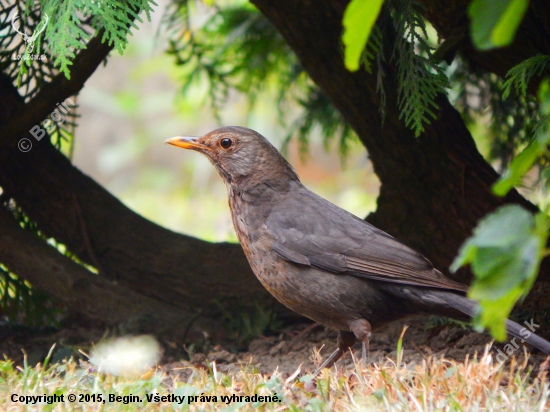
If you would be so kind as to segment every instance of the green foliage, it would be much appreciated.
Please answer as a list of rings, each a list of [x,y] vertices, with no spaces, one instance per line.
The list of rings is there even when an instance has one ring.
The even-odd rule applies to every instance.
[[[141,21],[138,14],[145,11],[149,19],[154,0],[131,0],[123,3],[111,1],[73,0],[68,1],[46,0],[40,3],[22,0],[11,2],[0,0],[0,19],[2,26],[0,40],[0,69],[18,88],[21,96],[26,103],[36,96],[42,86],[50,81],[61,71],[68,79],[70,75],[70,65],[77,52],[86,47],[86,43],[95,33],[102,32],[102,42],[107,42],[120,52],[124,50],[131,28],[137,28],[133,20]],[[3,310],[11,319],[33,324],[44,322],[50,323],[54,321],[57,313],[45,296],[33,289],[30,284],[0,264],[0,304]],[[49,136],[55,146],[70,157],[72,150],[76,113],[73,109],[62,121],[53,122],[52,128],[47,128]],[[8,199],[5,203],[23,228],[43,237],[34,225],[17,205]],[[62,245],[51,239],[47,239],[62,253],[79,264],[83,264]],[[94,268],[83,265],[93,272]]]
[[[432,53],[433,49],[427,42],[426,26],[422,17],[416,9],[413,1],[407,0],[392,0],[391,4],[393,9],[392,18],[397,34],[393,58],[397,61],[399,89],[398,94],[400,114],[400,119],[404,119],[406,125],[414,130],[416,137],[424,131],[424,124],[430,124],[430,119],[435,119],[437,106],[436,100],[438,93],[445,93],[445,89],[449,87],[449,81],[443,69],[436,63]],[[420,53],[415,53],[415,47],[419,49]]]
[[[70,72],[69,67],[77,51],[86,47],[86,43],[91,36],[84,26],[88,23],[93,31],[103,31],[102,41],[107,42],[122,54],[127,42],[127,37],[130,32],[131,28],[138,29],[133,20],[142,21],[138,15],[144,10],[149,21],[153,5],[157,4],[152,0],[129,0],[124,2],[106,1],[99,2],[91,0],[45,0],[42,5],[43,14],[49,16],[50,20],[44,34],[44,41],[47,43],[55,65],[70,79]]]
[[[207,80],[209,97],[216,114],[227,100],[230,90],[234,89],[249,96],[252,106],[260,93],[266,91],[272,83],[279,92],[278,101],[283,100],[288,90],[284,91],[282,85],[291,86],[297,82],[303,81],[303,71],[285,41],[271,24],[256,9],[249,5],[238,4],[216,9],[216,13],[210,16],[199,29],[194,28],[192,6],[184,1],[178,9],[182,19],[172,22],[172,29],[177,30],[177,36],[170,42],[169,53],[176,57],[176,64],[182,67],[185,77],[182,93],[185,93],[191,85]]]
[[[375,26],[372,30],[366,45],[361,56],[361,63],[367,72],[372,74],[373,70],[372,65],[375,60],[378,67],[377,73],[378,81],[377,87],[380,89],[382,80],[383,73],[383,69],[381,66],[384,56],[382,52],[381,54],[383,38],[382,33],[379,27]],[[377,90],[378,91],[383,93],[383,90]]]
[[[8,24],[5,30],[5,35],[0,36],[0,69],[14,84],[18,86],[19,92],[25,103],[31,100],[38,92],[41,86],[53,78],[58,73],[51,59],[23,60],[29,53],[27,45],[22,36],[14,29],[12,25]],[[44,23],[43,15],[40,6],[33,6],[28,9],[23,1],[7,4],[2,0],[0,0],[0,21],[11,23],[16,13],[19,17],[16,22],[19,31],[28,33],[32,32],[36,33]],[[50,122],[51,126],[47,128],[49,136],[53,144],[64,153],[70,157],[72,147],[76,116],[76,107],[71,107],[69,113],[64,115],[64,121]],[[44,51],[37,42],[32,53],[40,56]]]
[[[506,336],[505,322],[517,300],[525,296],[531,288],[537,275],[541,259],[546,255],[546,243],[550,226],[550,218],[541,212],[535,216],[518,205],[506,205],[493,212],[480,221],[473,234],[464,244],[450,269],[455,272],[462,265],[471,264],[476,277],[468,293],[469,297],[479,302],[481,311],[474,321],[479,328],[488,328],[494,337],[499,340],[504,340]]]
[[[400,116],[408,127],[414,130],[416,137],[424,131],[424,125],[430,123],[430,119],[435,119],[437,106],[436,100],[438,93],[445,93],[446,88],[450,86],[449,81],[444,71],[437,63],[433,57],[433,49],[428,43],[425,23],[417,8],[422,7],[414,1],[408,0],[390,0],[386,13],[389,13],[396,32],[396,37],[392,57],[397,62],[399,87],[398,93]],[[346,9],[343,20],[344,32],[342,38],[345,48],[344,63],[350,71],[358,70],[361,59],[365,64],[366,70],[371,71],[370,63],[376,55],[380,56],[379,51],[381,47],[380,30],[369,43],[374,45],[374,50],[369,50],[367,41],[371,32],[377,33],[374,24],[382,9],[383,1],[378,0],[374,1],[355,0],[351,2]],[[378,88],[384,98],[384,91],[382,87],[381,77],[383,72],[379,64],[378,71],[379,79]]]
[[[533,166],[536,163],[537,159],[548,151],[547,146],[550,142],[550,133],[546,132],[544,133],[540,133],[536,139],[516,157],[513,159],[508,168],[493,187],[493,192],[499,196],[505,196],[507,192],[517,185],[519,185],[522,179]]]
[[[3,73],[19,86],[21,95],[26,101],[37,92],[43,83],[54,75],[53,67],[48,60],[23,60],[28,54],[27,44],[22,34],[37,33],[44,22],[42,18],[40,7],[33,6],[27,8],[25,2],[8,3],[7,0],[0,0],[0,21],[2,21],[2,28],[0,38],[0,67]],[[41,54],[40,43],[37,40],[38,47],[33,53]],[[34,82],[29,81],[32,77]]]
[[[11,80],[13,84],[18,86],[20,95],[25,103],[31,100],[40,90],[41,86],[52,79],[58,73],[51,59],[39,60],[23,60],[30,53],[39,55],[44,52],[37,39],[37,43],[31,51],[19,32],[30,33],[36,33],[45,25],[40,5],[36,5],[32,2],[21,1],[10,3],[0,0],[0,21],[4,22],[6,27],[0,39],[0,69]],[[6,315],[10,321],[23,323],[34,326],[55,324],[60,312],[49,298],[43,293],[34,289],[29,283],[0,263],[0,311]],[[76,115],[75,110],[71,110],[62,122],[53,122],[52,128],[48,128],[49,136],[54,146],[68,155],[71,153],[74,133]],[[21,227],[47,240],[40,232],[33,221],[10,199],[2,199],[0,207],[7,207],[19,223]],[[11,24],[16,13],[19,17],[16,22],[17,32]]]
[[[346,68],[351,71],[357,71],[360,65],[361,57],[375,23],[381,10],[384,0],[374,0],[370,1],[360,0],[352,0],[346,8],[343,19],[344,32],[342,38],[345,48],[344,60]]]
[[[10,321],[22,323],[33,326],[52,325],[56,325],[60,316],[63,312],[45,293],[35,290],[30,283],[13,272],[9,270],[10,269],[0,262],[0,313],[7,315]],[[23,229],[30,231],[37,235],[41,239],[57,249],[63,255],[89,270],[92,274],[97,274],[97,269],[84,263],[75,255],[68,250],[65,245],[61,244],[54,239],[48,238],[39,230],[34,222],[18,207],[11,201],[8,208]],[[0,208],[4,206],[0,202]]]
[[[432,315],[428,317],[427,321],[424,326],[424,330],[427,331],[431,329],[436,329],[443,328],[449,326],[454,327],[452,326],[458,327],[464,330],[470,329],[470,322],[465,321],[461,321],[456,319],[445,317]]]
[[[32,326],[36,326],[51,325],[57,322],[56,316],[60,312],[52,306],[51,301],[47,295],[39,291],[34,290],[29,283],[8,270],[9,269],[0,263],[0,310],[3,315],[7,316],[10,322],[17,322]]]
[[[472,236],[464,243],[458,256],[451,267],[452,271],[463,265],[470,264],[475,275],[474,281],[469,291],[469,296],[479,302],[480,310],[474,321],[478,328],[488,328],[494,337],[503,341],[506,336],[505,322],[516,302],[525,297],[530,290],[537,276],[541,261],[548,253],[546,246],[550,224],[550,218],[543,211],[533,215],[518,205],[507,205],[487,216],[479,223]],[[535,130],[535,138],[521,153],[512,160],[509,167],[493,187],[494,194],[505,196],[513,187],[518,185],[527,172],[533,167],[540,158],[548,154],[548,145],[550,141],[550,131],[547,123],[550,118],[550,82],[546,81],[541,84],[539,93],[540,109],[538,126]],[[529,63],[524,62],[510,70],[508,85],[505,89],[505,98],[509,98],[510,89],[513,85],[517,92],[526,93],[529,79],[540,72],[543,59],[531,59]],[[541,174],[550,176],[547,169]]]
[[[139,14],[144,10],[149,20],[152,6],[156,5],[153,0],[130,0],[125,2],[82,0],[45,0],[39,4],[28,1],[20,0],[10,4],[2,0],[2,22],[14,21],[16,11],[19,17],[16,23],[21,33],[33,33],[32,42],[25,42],[23,36],[18,34],[12,26],[4,37],[16,41],[11,43],[3,41],[6,48],[2,48],[3,53],[9,49],[13,52],[18,51],[17,55],[22,56],[21,61],[17,61],[19,83],[24,76],[40,73],[40,69],[36,69],[37,66],[46,66],[49,75],[52,68],[58,69],[70,79],[70,66],[77,52],[85,48],[88,40],[97,32],[102,32],[102,42],[107,42],[122,54],[125,47],[130,30],[137,27],[133,20],[141,21]],[[38,59],[31,58],[34,54]],[[13,58],[13,53],[8,57]],[[44,84],[38,81],[38,85]]]
[[[318,87],[310,86],[308,95],[304,99],[300,99],[299,102],[303,109],[302,113],[294,122],[291,127],[291,131],[287,135],[283,144],[282,151],[286,152],[288,145],[293,137],[296,137],[299,143],[300,154],[304,159],[307,154],[308,148],[308,135],[315,126],[319,127],[322,134],[325,138],[324,143],[327,150],[331,142],[336,139],[339,141],[339,148],[342,162],[344,162],[349,149],[349,142],[354,133],[350,126],[334,108],[326,95]]]
[[[550,56],[539,54],[535,56],[525,60],[509,70],[506,76],[506,80],[503,85],[503,98],[507,98],[510,94],[511,90],[514,89],[520,95],[526,95],[529,82],[535,77],[542,75],[546,70],[550,68]]]
[[[474,129],[482,125],[488,148],[484,150],[486,158],[501,170],[504,170],[514,156],[523,148],[530,143],[540,122],[539,104],[535,96],[527,95],[518,95],[513,89],[511,94],[502,98],[503,81],[498,75],[473,69],[470,64],[458,56],[451,67],[449,76],[452,87],[450,94],[453,105],[461,114],[467,126]]]
[[[30,283],[11,271],[4,264],[0,263],[0,312],[7,315],[10,321],[18,322],[34,326],[48,326],[57,324],[58,320],[63,311],[45,293],[35,290]],[[6,207],[23,229],[32,232],[43,241],[47,242],[59,252],[76,263],[84,267],[92,273],[97,274],[97,269],[83,262],[63,245],[52,238],[48,238],[38,228],[35,222],[30,219],[13,200],[8,200],[4,206],[1,202],[0,207]]]
[[[505,46],[511,43],[527,9],[529,2],[528,0],[473,0],[468,10],[471,21],[471,33],[474,44],[478,49],[485,50]]]
[[[207,91],[207,97],[217,115],[227,102],[232,89],[245,94],[252,108],[261,94],[263,101],[275,93],[281,123],[285,124],[290,110],[296,115],[290,126],[289,136],[298,138],[303,149],[307,147],[308,134],[318,126],[325,140],[330,140],[336,130],[340,140],[340,151],[345,154],[347,141],[355,135],[322,92],[308,77],[293,52],[275,28],[252,6],[241,1],[232,1],[215,4],[207,20],[198,25],[195,15],[195,1],[185,1],[174,5],[177,9],[169,12],[168,29],[174,34],[169,50],[183,70],[183,95],[192,85],[204,87]],[[428,45],[425,25],[415,3],[407,0],[394,0],[388,3],[385,17],[391,17],[397,33],[393,56],[399,67],[399,106],[405,123],[419,135],[435,115],[437,93],[445,93],[448,81],[443,71],[432,59],[432,48]],[[377,63],[378,88],[384,102],[382,59],[382,31],[375,26],[365,48],[362,41],[359,51],[360,61],[370,73],[375,59]],[[354,21],[361,20],[362,13],[352,10],[347,13],[346,25],[353,33]],[[351,40],[344,39],[344,43],[357,45],[358,35],[347,34]],[[361,38],[365,36],[362,24],[357,30],[362,31]]]

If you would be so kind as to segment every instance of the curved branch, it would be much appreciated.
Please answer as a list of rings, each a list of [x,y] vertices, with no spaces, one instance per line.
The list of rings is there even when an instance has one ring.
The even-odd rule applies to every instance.
[[[30,282],[34,287],[47,293],[65,306],[77,309],[89,319],[101,322],[109,326],[116,326],[134,317],[148,317],[162,324],[177,322],[185,313],[180,309],[173,305],[148,298],[114,282],[93,275],[81,266],[63,256],[54,248],[33,234],[21,228],[10,213],[0,207],[0,260],[11,270]]]

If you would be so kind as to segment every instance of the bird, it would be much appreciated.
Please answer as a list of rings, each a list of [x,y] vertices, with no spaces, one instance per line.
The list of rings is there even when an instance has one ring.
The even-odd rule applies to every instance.
[[[315,373],[331,366],[359,340],[362,344],[362,354],[365,359],[372,330],[385,324],[416,313],[427,313],[458,319],[467,319],[475,316],[479,304],[466,297],[468,287],[445,276],[424,256],[383,231],[307,189],[301,182],[295,170],[265,137],[253,130],[239,126],[229,126],[216,129],[200,137],[178,136],[167,139],[164,143],[199,152],[206,156],[215,167],[226,185],[233,224],[238,238],[253,272],[265,288],[280,302],[292,310],[319,323],[338,330],[337,347],[320,366]],[[507,320],[506,325],[508,333],[526,341],[543,352],[550,354],[550,342],[532,333],[513,321]]]

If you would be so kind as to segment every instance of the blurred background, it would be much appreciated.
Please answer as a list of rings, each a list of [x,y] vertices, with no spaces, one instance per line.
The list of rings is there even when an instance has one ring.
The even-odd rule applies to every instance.
[[[202,135],[220,126],[237,125],[249,127],[261,133],[280,149],[288,132],[278,119],[274,98],[259,99],[252,110],[245,96],[233,91],[216,119],[207,97],[207,83],[200,81],[183,90],[182,85],[184,75],[180,67],[174,64],[174,57],[167,54],[168,35],[160,28],[167,1],[159,1],[150,23],[145,19],[131,37],[124,55],[112,52],[107,65],[100,67],[86,84],[78,97],[79,115],[73,150],[73,163],[107,189],[135,212],[169,229],[211,241],[236,241],[230,217],[225,186],[212,165],[200,154],[164,145],[164,140],[175,135]],[[361,217],[375,210],[379,184],[363,146],[355,139],[350,142],[349,154],[343,159],[338,153],[336,140],[327,151],[320,132],[314,129],[309,138],[309,154],[301,156],[298,142],[294,139],[289,142],[285,155],[287,159],[297,170],[304,184],[312,190],[343,208]],[[208,16],[211,11],[205,4],[198,4],[195,16]],[[292,108],[286,112],[292,116]]]

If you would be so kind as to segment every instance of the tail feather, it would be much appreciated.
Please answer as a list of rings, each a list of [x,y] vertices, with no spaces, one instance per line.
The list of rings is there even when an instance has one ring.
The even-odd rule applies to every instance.
[[[478,304],[474,301],[462,295],[453,292],[434,289],[406,287],[397,287],[393,284],[386,283],[382,283],[377,286],[389,293],[402,299],[410,301],[414,303],[413,307],[416,309],[421,309],[429,313],[437,313],[441,315],[450,317],[461,318],[461,314],[471,317],[476,315]],[[534,329],[538,326],[532,323],[526,324],[527,328],[510,320],[506,320],[506,326],[508,333],[521,340],[522,343],[526,342],[545,353],[550,355],[550,342],[540,337],[534,333]]]
[[[506,325],[508,333],[518,338],[523,342],[525,341],[547,354],[550,354],[550,342],[540,337],[528,328],[521,325],[511,320],[507,320]]]
[[[534,333],[532,328],[522,326],[514,321],[508,320],[506,322],[506,326],[508,333],[520,339],[522,343],[526,342],[545,353],[550,355],[550,342],[539,336]],[[471,317],[475,315],[477,308],[477,303],[463,296],[452,293],[442,292],[446,294],[444,298],[445,303],[454,309],[459,311]]]

